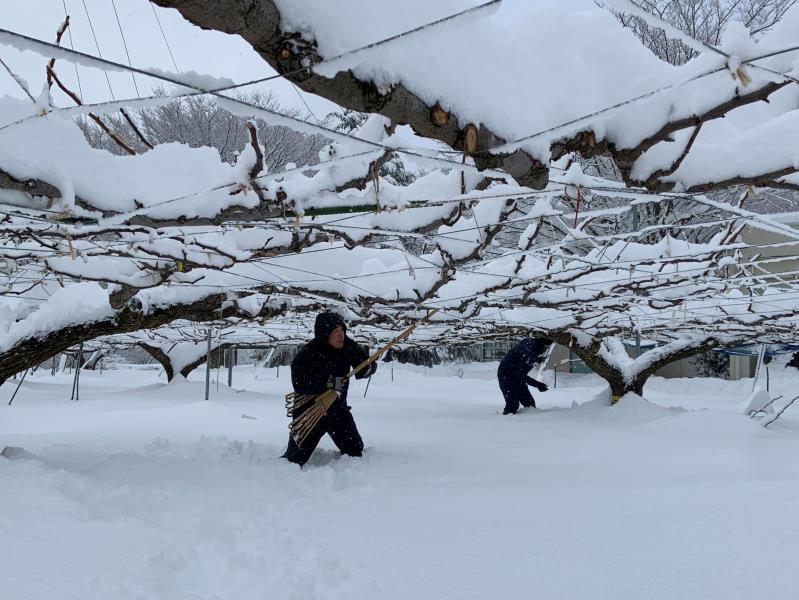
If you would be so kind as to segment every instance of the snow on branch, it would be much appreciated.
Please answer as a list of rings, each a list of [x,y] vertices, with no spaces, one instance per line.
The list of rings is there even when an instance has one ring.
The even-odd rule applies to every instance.
[[[762,114],[747,107],[772,97],[792,80],[794,35],[799,9],[788,10],[780,23],[760,37],[755,51],[742,52],[745,40],[728,41],[718,52],[708,50],[687,64],[675,67],[657,59],[608,12],[574,13],[565,8],[504,1],[495,12],[426,29],[411,43],[395,33],[438,20],[448,9],[437,3],[408,12],[399,6],[373,6],[365,2],[327,8],[302,1],[263,2],[258,20],[244,19],[239,6],[231,0],[212,10],[206,5],[154,0],[159,6],[173,7],[194,24],[241,35],[277,70],[299,86],[355,110],[378,112],[398,123],[410,123],[418,133],[443,141],[457,150],[466,150],[481,167],[503,166],[522,184],[538,187],[545,185],[548,160],[577,150],[587,157],[606,152],[616,159],[629,183],[642,182],[655,189],[690,188],[698,190],[744,182],[762,185],[781,178],[793,158],[773,144],[767,161],[744,174],[740,163],[730,167],[734,172],[692,176],[708,164],[706,159],[693,158],[694,153],[717,140],[723,126],[694,128],[731,112],[741,113],[745,127],[736,131],[725,129],[726,142],[750,157],[763,154],[747,148],[746,129],[763,124]],[[688,128],[697,135],[680,161],[669,147],[674,134]],[[376,39],[391,40],[360,54],[345,65],[325,61]],[[788,102],[772,113],[794,122]],[[467,130],[476,126],[476,146],[466,148]],[[747,78],[729,76],[750,65]],[[473,54],[473,40],[480,40],[480,54]],[[625,69],[618,69],[619,57],[624,57]],[[359,23],[358,27],[332,25]]]

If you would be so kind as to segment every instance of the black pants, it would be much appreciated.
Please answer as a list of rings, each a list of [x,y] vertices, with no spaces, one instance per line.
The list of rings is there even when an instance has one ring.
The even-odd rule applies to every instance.
[[[499,385],[505,400],[505,408],[502,414],[515,414],[518,410],[520,404],[526,407],[536,407],[535,402],[525,382],[520,382],[513,379],[499,377]]]
[[[331,438],[342,454],[358,457],[362,456],[364,445],[348,406],[338,407],[326,415],[304,440],[301,446],[290,436],[287,449],[282,457],[301,466],[307,462],[323,436],[327,433]]]

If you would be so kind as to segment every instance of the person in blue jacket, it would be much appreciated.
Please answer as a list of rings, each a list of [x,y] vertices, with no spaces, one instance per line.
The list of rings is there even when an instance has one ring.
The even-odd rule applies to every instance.
[[[509,351],[502,360],[499,365],[497,374],[500,388],[505,400],[505,408],[502,414],[516,414],[520,406],[535,407],[535,401],[527,386],[532,386],[542,393],[548,390],[548,386],[527,375],[535,364],[541,361],[551,343],[547,340],[540,338],[526,338]]]

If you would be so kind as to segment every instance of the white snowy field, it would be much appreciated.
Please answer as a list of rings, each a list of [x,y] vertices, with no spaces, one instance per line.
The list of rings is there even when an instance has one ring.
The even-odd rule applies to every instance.
[[[502,417],[502,400],[489,364],[437,369],[395,366],[383,364],[364,398],[364,381],[351,386],[350,402],[368,450],[362,459],[340,458],[327,438],[304,471],[280,459],[288,436],[282,396],[289,390],[288,371],[237,367],[233,390],[212,384],[210,402],[203,401],[202,368],[189,381],[166,386],[158,371],[131,368],[82,373],[80,402],[69,402],[71,376],[41,373],[26,380],[12,406],[6,406],[16,381],[0,387],[0,446],[20,446],[38,458],[0,461],[0,596],[3,600],[170,599],[551,599],[794,599],[799,589],[795,561],[799,547],[799,403],[768,428],[741,414],[753,381],[726,382],[708,379],[652,380],[644,394],[658,405],[627,398],[614,407],[601,406],[608,391],[596,376],[559,376],[557,389],[537,396],[541,410]],[[799,393],[799,372],[772,371],[772,391],[786,394],[777,406]]]

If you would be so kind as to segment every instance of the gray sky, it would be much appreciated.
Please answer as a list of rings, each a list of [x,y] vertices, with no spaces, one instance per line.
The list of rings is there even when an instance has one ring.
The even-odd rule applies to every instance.
[[[153,11],[157,13],[178,68],[231,79],[238,82],[274,74],[273,70],[240,37],[202,30],[185,21],[177,11],[154,7],[146,0],[114,0],[133,65],[174,71],[173,63]],[[94,55],[98,54],[84,3],[91,19],[102,56],[127,64],[127,58],[111,0],[0,0],[3,5],[0,27],[50,42],[54,42],[56,29],[63,20],[65,4],[70,17],[70,27],[61,44]],[[128,98],[137,96],[131,74],[104,72],[79,66],[78,71],[84,102],[98,102],[111,99],[112,90],[115,98]],[[45,80],[44,59],[30,52],[21,53],[11,47],[0,45],[0,56],[20,75],[28,81],[34,94],[41,90]],[[305,109],[294,86],[283,80],[275,80],[264,85],[277,94],[283,105]],[[543,4],[555,4],[579,10],[595,8],[593,0],[528,0]],[[75,66],[61,62],[55,65],[59,76],[71,88],[78,91]],[[0,67],[0,95],[25,96],[5,71]],[[329,101],[309,95],[304,96],[310,107],[320,118],[335,107]],[[143,96],[150,92],[153,82],[137,76],[139,91]],[[62,106],[72,103],[59,92],[54,92],[56,102]]]

